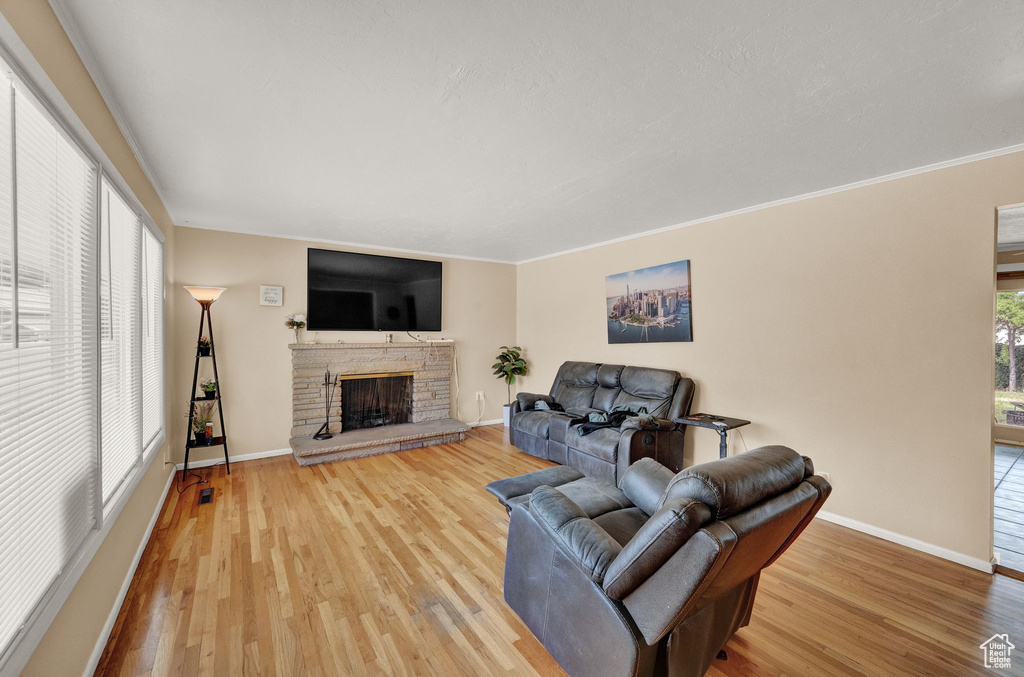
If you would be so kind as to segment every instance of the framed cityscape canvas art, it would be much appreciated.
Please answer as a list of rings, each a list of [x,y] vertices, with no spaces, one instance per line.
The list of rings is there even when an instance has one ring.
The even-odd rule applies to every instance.
[[[606,276],[606,305],[608,340],[609,344],[653,342],[692,342],[690,271],[689,259],[619,274]]]

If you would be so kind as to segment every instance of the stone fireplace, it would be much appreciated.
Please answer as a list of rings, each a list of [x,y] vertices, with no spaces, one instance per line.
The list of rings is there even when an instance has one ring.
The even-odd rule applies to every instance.
[[[291,446],[297,461],[303,465],[453,442],[463,439],[469,427],[451,417],[451,378],[454,349],[451,343],[404,342],[387,344],[295,344],[291,346],[293,367],[293,418]],[[324,373],[328,369],[340,379],[332,405],[329,430],[334,436],[326,440],[313,440],[312,436],[324,422],[325,408]]]

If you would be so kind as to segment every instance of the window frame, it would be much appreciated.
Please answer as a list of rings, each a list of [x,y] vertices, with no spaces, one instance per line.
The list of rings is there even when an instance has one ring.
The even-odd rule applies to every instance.
[[[57,129],[91,164],[96,175],[97,254],[103,245],[101,196],[104,185],[117,192],[141,219],[142,225],[159,243],[164,275],[159,311],[163,337],[158,355],[160,377],[158,381],[161,395],[160,430],[150,441],[140,439],[141,459],[104,505],[102,494],[102,426],[97,424],[95,451],[97,456],[96,475],[95,527],[91,529],[76,553],[65,564],[61,575],[40,598],[20,629],[0,655],[0,677],[17,676],[30,659],[55,618],[74,589],[156,458],[167,437],[167,328],[166,278],[167,272],[166,238],[111,161],[7,20],[0,14],[0,58],[8,68],[12,78]],[[102,329],[100,320],[101,271],[97,255],[95,289],[97,346],[98,352]],[[97,420],[102,421],[102,363],[97,358],[94,400]],[[133,571],[146,544],[142,541],[128,570]],[[102,630],[99,641],[104,641],[110,630],[111,616]],[[114,608],[118,606],[126,591],[130,576],[123,584]],[[139,350],[142,345],[143,323],[139,322]],[[170,472],[164,487],[164,494],[174,474]],[[147,529],[152,530],[156,517],[155,512]],[[140,237],[144,239],[147,233],[141,230]]]

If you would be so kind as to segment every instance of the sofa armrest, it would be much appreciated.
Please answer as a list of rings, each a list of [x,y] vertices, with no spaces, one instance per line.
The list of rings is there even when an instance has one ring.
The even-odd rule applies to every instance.
[[[554,403],[554,399],[547,395],[531,393],[521,392],[517,393],[513,404],[518,406],[518,411],[523,411],[532,410],[538,401],[544,401],[548,403]]]
[[[630,466],[642,458],[652,458],[668,468],[674,473],[681,471],[684,465],[683,452],[684,437],[683,432],[670,425],[659,429],[628,429],[623,431],[619,441],[617,464],[617,477],[623,477]]]
[[[564,553],[579,566],[581,570],[595,582],[601,584],[608,568],[623,547],[595,522],[589,519],[584,511],[573,501],[557,490],[549,486],[540,486],[531,493],[529,509],[537,521]]]

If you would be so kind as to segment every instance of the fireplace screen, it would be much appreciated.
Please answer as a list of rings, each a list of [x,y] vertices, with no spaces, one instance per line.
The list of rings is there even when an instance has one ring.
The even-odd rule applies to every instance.
[[[412,405],[412,375],[398,375],[378,377],[349,379],[341,381],[341,411],[342,431],[383,426],[409,422]]]

